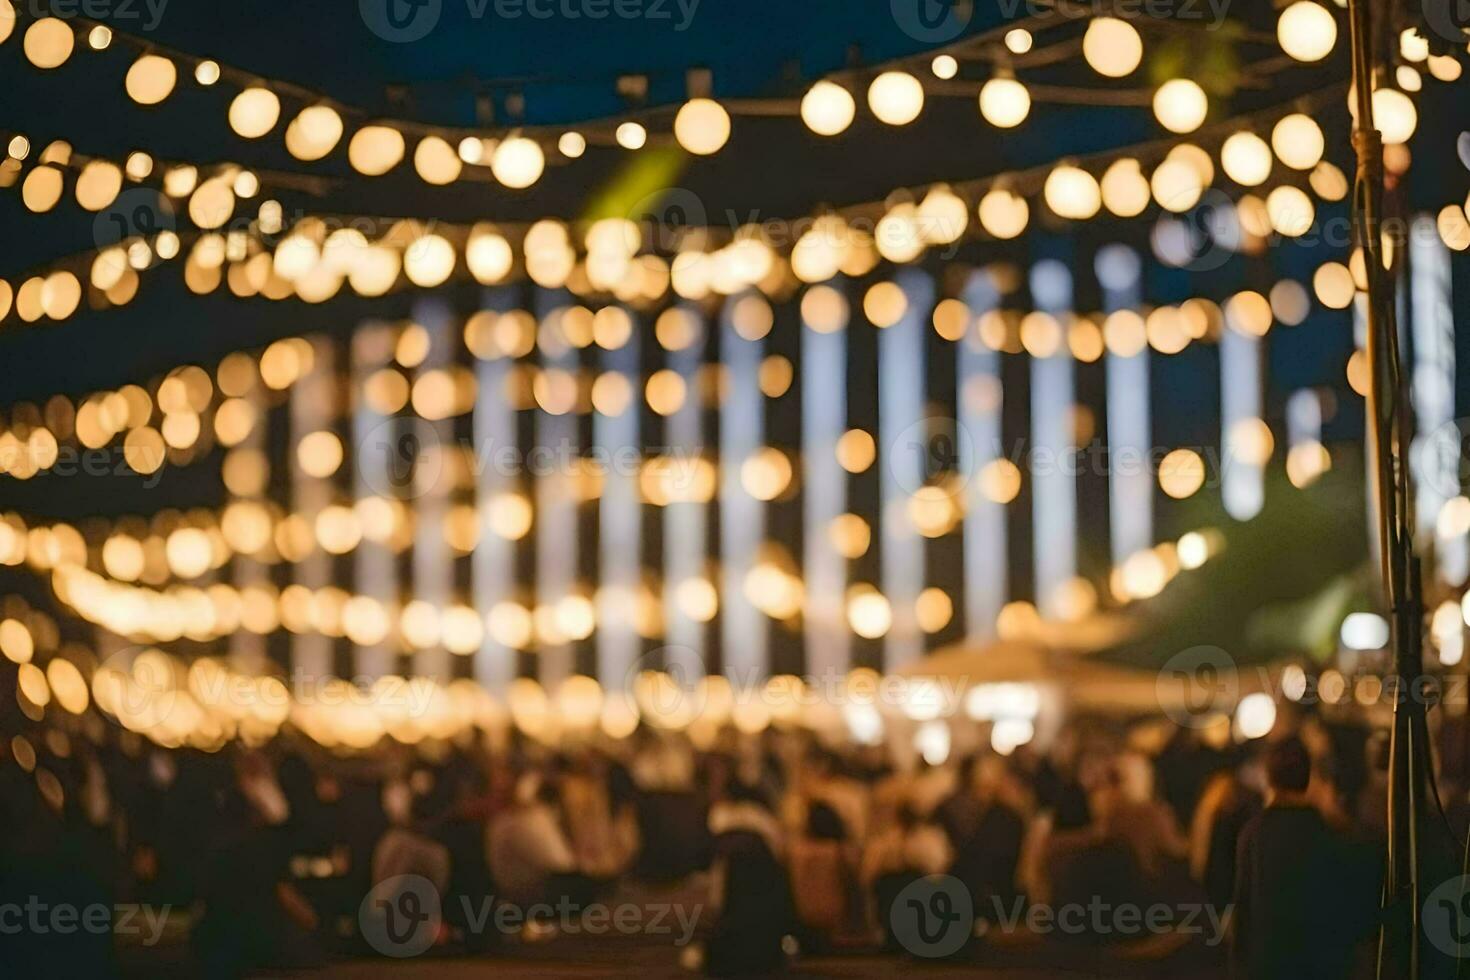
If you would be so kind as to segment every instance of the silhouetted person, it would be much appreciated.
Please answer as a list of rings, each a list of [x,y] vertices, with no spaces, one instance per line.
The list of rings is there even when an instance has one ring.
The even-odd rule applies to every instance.
[[[1272,746],[1266,760],[1268,791],[1266,809],[1247,824],[1238,843],[1234,919],[1235,974],[1245,980],[1337,980],[1347,975],[1357,935],[1346,914],[1354,902],[1343,871],[1341,843],[1306,795],[1313,765],[1301,740],[1291,737]]]

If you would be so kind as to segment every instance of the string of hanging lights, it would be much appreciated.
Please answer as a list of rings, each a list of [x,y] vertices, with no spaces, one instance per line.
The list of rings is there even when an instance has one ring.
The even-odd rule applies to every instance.
[[[903,263],[968,238],[1011,239],[1022,233],[1038,208],[1070,221],[1098,216],[1135,217],[1156,203],[1162,215],[1193,209],[1216,179],[1215,162],[1204,146],[1215,147],[1221,171],[1244,190],[1280,180],[1264,198],[1243,193],[1236,207],[1255,234],[1301,235],[1313,225],[1313,209],[1301,183],[1324,201],[1340,200],[1347,187],[1341,171],[1324,159],[1325,139],[1312,115],[1340,97],[1341,87],[1329,87],[1286,104],[1211,124],[1187,142],[1173,137],[986,178],[901,192],[792,224],[786,236],[789,251],[776,252],[761,228],[657,228],[647,250],[640,225],[620,220],[595,221],[579,244],[564,223],[550,218],[528,225],[455,225],[363,216],[313,215],[285,231],[283,211],[274,199],[263,202],[255,218],[215,223],[235,208],[232,184],[258,182],[252,172],[226,170],[200,183],[196,171],[165,172],[163,192],[189,197],[185,211],[224,234],[161,231],[151,242],[144,235],[58,264],[50,271],[25,277],[15,292],[14,310],[23,322],[64,319],[80,306],[82,278],[117,304],[132,300],[138,272],[185,254],[180,242],[188,242],[186,280],[197,293],[218,288],[221,267],[230,262],[230,288],[238,295],[292,296],[321,303],[347,284],[361,295],[381,296],[401,283],[430,288],[467,272],[483,285],[504,282],[519,269],[539,284],[655,301],[668,289],[687,298],[778,284],[786,262],[799,281],[820,281],[839,271],[860,275],[880,258]],[[0,320],[11,310],[10,288],[0,284]],[[43,164],[20,183],[25,191]],[[57,186],[40,205],[61,196]]]
[[[590,121],[575,128],[515,126],[489,130],[431,126],[397,119],[380,119],[306,89],[155,44],[85,19],[39,17],[26,24],[21,44],[28,60],[43,71],[58,68],[69,59],[81,33],[94,51],[120,43],[139,52],[123,84],[132,101],[147,108],[161,104],[176,90],[181,67],[192,70],[196,83],[208,87],[224,80],[239,90],[226,113],[231,129],[243,140],[259,140],[278,128],[283,112],[281,95],[304,105],[282,134],[289,153],[306,163],[324,160],[346,138],[349,164],[364,176],[381,176],[396,168],[409,154],[406,136],[418,138],[413,154],[414,169],[428,184],[443,185],[484,169],[508,189],[523,189],[538,182],[548,162],[566,162],[583,156],[589,145],[615,145],[631,150],[669,140],[698,157],[717,153],[731,137],[731,114],[799,116],[814,134],[832,137],[847,130],[857,114],[854,90],[866,82],[866,104],[877,120],[891,126],[906,126],[921,115],[925,94],[976,99],[983,119],[1000,129],[1014,128],[1027,118],[1033,101],[1150,106],[1160,124],[1171,133],[1190,133],[1204,123],[1210,100],[1197,81],[1174,77],[1155,87],[1094,89],[1022,83],[1015,71],[1080,55],[1099,76],[1115,81],[1133,75],[1143,58],[1143,38],[1130,20],[1109,16],[1090,17],[1080,45],[1071,40],[1043,48],[1034,47],[1034,33],[1076,22],[1078,11],[1063,3],[1052,15],[1038,15],[960,40],[946,47],[869,67],[840,70],[818,81],[799,99],[710,99],[707,73],[692,75],[691,98],[680,105],[640,109],[615,118]],[[1288,63],[1321,61],[1336,43],[1334,15],[1312,0],[1299,0],[1283,14],[1278,33],[1291,58],[1242,68],[1242,84],[1258,83]],[[963,59],[987,61],[992,77],[980,83],[958,80]],[[1167,19],[1140,18],[1145,29],[1167,33],[1197,30]],[[0,37],[1,43],[16,27],[14,10]],[[1450,72],[1454,58],[1429,64]],[[1241,39],[1258,44],[1266,39],[1250,36]]]

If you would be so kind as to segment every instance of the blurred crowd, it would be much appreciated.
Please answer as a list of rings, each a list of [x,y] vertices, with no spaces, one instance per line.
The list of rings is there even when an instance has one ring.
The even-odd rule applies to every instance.
[[[429,954],[511,953],[517,943],[556,941],[567,914],[641,886],[697,905],[697,932],[679,957],[685,966],[718,975],[769,973],[801,954],[912,950],[892,927],[894,902],[918,878],[951,875],[970,895],[975,921],[966,948],[1067,942],[1132,948],[1139,957],[1166,957],[1186,943],[1215,945],[1207,925],[1215,915],[1231,933],[1212,953],[1247,977],[1349,977],[1365,960],[1373,936],[1384,833],[1380,747],[1364,730],[1284,715],[1271,735],[1255,742],[1214,744],[1188,727],[1145,738],[1118,726],[1077,720],[1045,746],[967,755],[934,766],[878,746],[825,746],[803,729],[771,729],[756,737],[731,731],[700,748],[681,733],[642,728],[627,739],[551,747],[511,735],[335,755],[291,738],[213,753],[158,749],[125,733],[75,730],[7,740],[0,768],[0,919],[23,975],[104,976],[118,972],[120,930],[7,929],[6,908],[139,904],[172,910],[159,945],[174,944],[198,975],[228,977],[267,967],[311,967],[339,956],[375,954],[363,935],[363,901],[376,884],[403,874],[425,878],[442,899]],[[1098,925],[1038,937],[1021,910],[1076,906],[1173,910],[1156,929],[1121,934]],[[488,928],[472,914],[486,898],[522,910],[514,929]]]

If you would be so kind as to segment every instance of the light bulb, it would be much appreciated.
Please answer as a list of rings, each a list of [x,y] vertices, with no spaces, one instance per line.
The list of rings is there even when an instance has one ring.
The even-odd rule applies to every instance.
[[[1165,82],[1156,92],[1153,101],[1153,107],[1156,117],[1163,126],[1173,132],[1182,134],[1192,132],[1202,124],[1208,112],[1208,99],[1198,84],[1191,80],[1179,78]]]
[[[922,85],[913,75],[899,71],[887,71],[875,77],[868,90],[868,103],[875,116],[884,123],[896,126],[905,125],[917,118],[923,108],[924,96]]]
[[[1024,121],[1028,115],[1031,105],[1030,95],[1024,84],[1012,78],[997,77],[986,82],[979,93],[979,105],[982,116],[991,124],[1001,128],[1012,128]]]
[[[814,84],[802,98],[800,110],[803,121],[811,131],[819,135],[830,136],[843,132],[852,123],[855,113],[855,99],[845,88],[832,82],[823,80]]]

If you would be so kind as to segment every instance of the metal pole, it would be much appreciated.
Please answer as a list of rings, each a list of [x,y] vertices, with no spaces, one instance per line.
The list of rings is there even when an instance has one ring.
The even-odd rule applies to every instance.
[[[1373,120],[1372,96],[1374,76],[1372,0],[1349,0],[1353,76],[1357,123],[1352,138],[1358,161],[1354,193],[1354,220],[1367,282],[1367,353],[1370,371],[1369,426],[1376,457],[1375,482],[1383,582],[1392,624],[1395,684],[1401,685],[1396,702],[1389,760],[1387,861],[1383,900],[1384,916],[1379,945],[1378,977],[1420,978],[1421,828],[1427,796],[1428,744],[1425,706],[1415,692],[1421,691],[1423,607],[1418,559],[1414,550],[1408,450],[1412,423],[1399,356],[1393,279],[1385,265],[1381,215],[1384,177],[1382,140]]]

